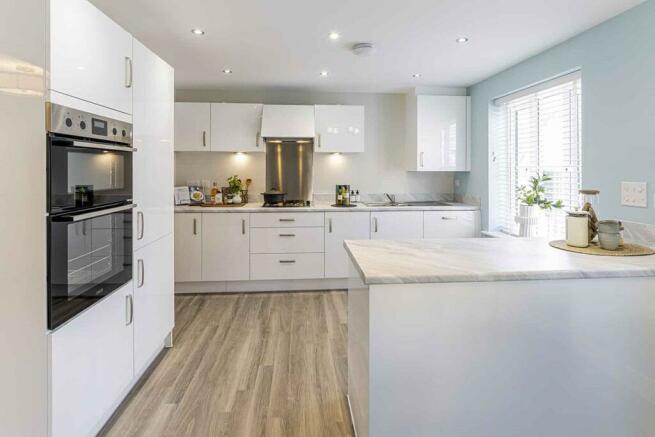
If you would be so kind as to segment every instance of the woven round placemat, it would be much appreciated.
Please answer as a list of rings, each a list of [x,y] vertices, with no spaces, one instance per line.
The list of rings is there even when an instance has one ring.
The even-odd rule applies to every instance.
[[[653,255],[655,254],[655,250],[645,246],[627,243],[622,247],[614,251],[606,250],[598,246],[597,243],[590,243],[589,247],[583,248],[575,247],[567,245],[565,240],[556,240],[549,243],[551,247],[571,252],[601,256],[640,256]]]

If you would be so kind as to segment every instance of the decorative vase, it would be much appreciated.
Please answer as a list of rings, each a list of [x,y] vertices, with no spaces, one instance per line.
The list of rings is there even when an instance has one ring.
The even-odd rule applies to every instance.
[[[238,192],[234,194],[232,199],[232,203],[237,204],[241,204],[242,202],[241,194]]]
[[[536,205],[529,205],[521,204],[519,207],[519,214],[515,217],[515,221],[519,226],[519,237],[527,237],[525,238],[536,237],[538,234],[539,226],[542,216],[541,209]]]

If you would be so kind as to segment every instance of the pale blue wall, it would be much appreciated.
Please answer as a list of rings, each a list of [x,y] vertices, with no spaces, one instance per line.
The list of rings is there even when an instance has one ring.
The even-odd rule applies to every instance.
[[[455,190],[459,194],[469,194],[481,197],[483,209],[483,228],[488,224],[488,110],[490,101],[494,98],[578,67],[582,68],[582,117],[583,187],[601,189],[600,199],[601,213],[605,218],[616,218],[655,224],[655,203],[653,199],[655,192],[655,0],[650,0],[557,46],[471,87],[468,92],[472,97],[472,172],[455,175],[460,186]],[[620,204],[620,181],[644,181],[649,183],[648,209],[623,207]]]

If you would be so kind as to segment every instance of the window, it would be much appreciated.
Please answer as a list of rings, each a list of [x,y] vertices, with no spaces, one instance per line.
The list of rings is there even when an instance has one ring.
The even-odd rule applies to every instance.
[[[565,210],[578,204],[578,194],[581,184],[581,151],[580,130],[581,84],[580,73],[576,72],[540,84],[493,101],[490,119],[490,138],[491,148],[490,171],[490,229],[517,235],[519,226],[515,221],[519,208],[518,187],[528,184],[531,177],[544,174],[552,179],[545,184],[546,197],[551,201],[562,200],[563,209],[546,211],[538,231],[539,236],[554,238],[563,238],[565,231]]]

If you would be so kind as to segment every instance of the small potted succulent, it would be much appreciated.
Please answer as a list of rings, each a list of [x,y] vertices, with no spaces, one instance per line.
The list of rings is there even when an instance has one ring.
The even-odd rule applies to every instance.
[[[552,201],[547,198],[545,194],[545,183],[551,181],[551,177],[545,174],[538,175],[530,178],[529,186],[523,185],[517,188],[518,199],[520,203],[519,206],[519,212],[515,219],[516,223],[520,225],[519,232],[519,236],[524,237],[528,237],[535,236],[543,210],[562,209],[563,205],[561,200]]]
[[[242,203],[241,193],[243,188],[243,184],[241,180],[237,175],[233,175],[227,179],[229,191],[232,195],[232,203],[238,204]]]

